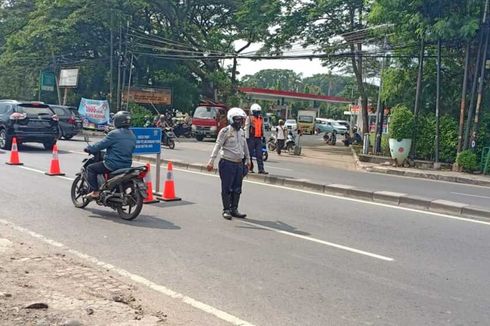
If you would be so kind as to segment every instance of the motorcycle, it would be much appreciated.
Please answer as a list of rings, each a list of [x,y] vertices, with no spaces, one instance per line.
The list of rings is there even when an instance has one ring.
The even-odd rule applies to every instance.
[[[336,133],[335,131],[333,132],[325,132],[323,139],[326,143],[326,144],[335,146],[337,141]]]
[[[294,154],[294,150],[296,146],[296,143],[294,139],[294,136],[292,132],[293,131],[289,131],[287,138],[285,142],[285,147],[288,153],[290,154]]]
[[[148,172],[146,166],[139,166],[130,168],[117,170],[105,175],[99,175],[98,179],[100,194],[99,198],[95,200],[98,205],[112,208],[118,213],[119,217],[125,220],[133,220],[139,215],[142,209],[144,199],[147,197],[147,191],[144,179]],[[99,152],[84,159],[80,172],[76,174],[76,178],[73,182],[71,189],[71,198],[75,207],[80,208],[84,208],[90,203],[91,199],[86,197],[90,193],[87,178],[87,167],[91,164],[102,161],[105,153]]]
[[[265,142],[263,142],[262,145],[261,149],[262,159],[264,162],[268,160],[268,151],[267,146]],[[255,152],[252,156],[252,157],[256,157]]]
[[[166,127],[162,129],[162,138],[161,142],[163,146],[166,146],[170,148],[168,149],[174,149],[175,147],[175,143],[174,138],[175,140],[176,136],[171,127]]]
[[[271,135],[268,140],[267,143],[267,148],[269,151],[274,152],[276,150],[277,146],[277,140],[275,136],[273,135]]]
[[[187,124],[183,123],[179,123],[174,127],[173,131],[178,139],[180,136],[184,136],[185,138],[189,138],[192,136],[191,133],[191,126]]]

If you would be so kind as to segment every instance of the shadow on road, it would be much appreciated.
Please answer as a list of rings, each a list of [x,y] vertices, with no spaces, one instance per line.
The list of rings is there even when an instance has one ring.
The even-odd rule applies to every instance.
[[[260,227],[261,226],[262,226],[274,229],[281,231],[284,231],[299,235],[308,236],[312,235],[309,233],[297,230],[297,228],[290,225],[281,221],[268,221],[254,220],[248,218],[242,221],[247,222],[258,225],[256,226],[258,227],[248,226],[237,226],[240,228],[254,229],[263,230],[268,230]]]
[[[119,217],[116,212],[107,211],[98,209],[90,208],[86,208],[86,210],[92,213],[89,217],[94,218],[98,218],[110,221],[121,224],[128,225],[134,227],[138,227],[158,229],[175,230],[179,230],[182,228],[173,223],[160,218],[156,218],[152,216],[146,215],[142,215],[138,216],[135,220],[131,221],[127,221],[120,218]]]

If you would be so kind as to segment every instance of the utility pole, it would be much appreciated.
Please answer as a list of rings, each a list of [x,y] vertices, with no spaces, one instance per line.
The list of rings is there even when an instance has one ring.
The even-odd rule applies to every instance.
[[[129,19],[127,22],[127,28],[125,38],[125,48],[124,52],[122,68],[123,68],[122,73],[122,83],[120,93],[121,91],[121,109],[123,108],[124,102],[122,98],[123,96],[125,86],[126,78],[126,72],[127,64],[128,58],[127,60],[128,46],[128,41],[129,23]]]
[[[474,119],[473,130],[471,137],[472,148],[474,149],[473,143],[474,144],[476,143],[477,135],[479,131],[480,119],[480,112],[483,96],[483,90],[485,82],[487,55],[488,51],[489,41],[490,34],[489,27],[487,20],[487,15],[489,0],[486,0],[483,21],[482,20],[483,31],[485,34],[485,43],[483,49],[483,56],[481,64],[480,78],[479,82],[477,100],[475,111],[475,115]]]
[[[121,106],[121,91],[120,93],[121,87],[121,64],[122,44],[122,30],[121,23],[119,23],[119,41],[118,60],[118,75],[116,97],[117,95],[116,106],[116,110],[120,110]]]
[[[110,77],[109,84],[109,92],[110,98],[109,96],[110,109],[114,110],[113,97],[114,99],[113,93],[114,89],[113,88],[113,58],[114,54],[113,33],[113,16],[112,11],[111,9],[110,28],[110,74],[109,79]]]
[[[457,153],[461,152],[463,147],[464,120],[466,108],[466,97],[468,82],[468,74],[470,55],[471,47],[471,43],[469,40],[466,46],[465,61],[463,81],[462,94],[460,105],[460,118],[459,123],[458,138]]]
[[[424,65],[425,43],[425,31],[424,34],[421,38],[419,58],[418,67],[418,72],[416,90],[414,110],[414,129],[412,135],[413,143],[412,141],[411,156],[414,160],[416,153],[416,145],[418,125],[418,114],[420,105],[420,101],[422,90],[423,77]]]
[[[440,101],[441,67],[441,49],[442,45],[441,38],[439,38],[437,44],[437,70],[436,93],[436,121],[435,144],[435,156],[434,169],[440,169],[439,156],[440,131]]]
[[[58,77],[57,70],[57,65],[55,56],[53,51],[52,50],[53,67],[55,78],[56,89],[57,91],[58,105],[61,105],[61,97],[60,93]]]
[[[381,145],[383,129],[383,121],[382,117],[384,113],[384,107],[381,106],[381,99],[383,88],[383,78],[384,68],[387,56],[387,51],[386,47],[387,43],[387,38],[385,35],[384,39],[383,50],[384,55],[381,64],[380,81],[377,104],[376,119],[376,135],[375,148],[374,152],[377,154],[381,152]]]
[[[129,76],[127,92],[127,102],[128,112],[129,110],[129,106],[130,92],[132,76],[132,70],[134,57],[133,53],[131,53],[131,57],[129,69]]]

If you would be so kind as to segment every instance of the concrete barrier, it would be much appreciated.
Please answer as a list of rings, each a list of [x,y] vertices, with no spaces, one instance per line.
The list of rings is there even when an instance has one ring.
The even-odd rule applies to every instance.
[[[400,198],[403,196],[407,196],[407,194],[394,192],[384,191],[377,191],[373,193],[373,201],[393,205],[397,205],[397,207],[400,203]]]
[[[338,184],[331,184],[325,186],[324,191],[326,193],[343,196],[347,195],[347,191],[354,188],[353,186]]]
[[[417,209],[424,210],[429,210],[431,203],[434,200],[428,198],[412,195],[408,195],[404,196],[401,196],[400,199],[399,206],[404,207]]]
[[[461,203],[438,199],[431,202],[429,210],[440,213],[458,215],[462,215],[463,208],[469,206],[468,204]]]

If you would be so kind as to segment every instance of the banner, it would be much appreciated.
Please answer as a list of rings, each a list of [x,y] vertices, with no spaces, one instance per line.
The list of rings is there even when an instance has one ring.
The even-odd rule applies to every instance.
[[[108,101],[104,100],[93,100],[82,98],[80,104],[78,111],[82,119],[84,128],[92,129],[103,130],[105,125],[107,125],[110,121],[110,110],[109,106]]]

